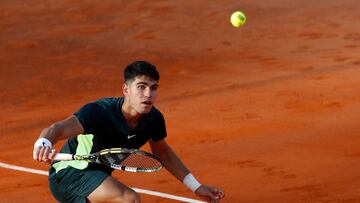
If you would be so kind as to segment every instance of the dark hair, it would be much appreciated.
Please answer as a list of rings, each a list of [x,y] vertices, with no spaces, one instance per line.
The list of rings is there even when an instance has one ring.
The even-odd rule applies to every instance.
[[[155,66],[145,61],[136,61],[126,66],[124,73],[124,78],[125,82],[127,82],[135,79],[135,77],[143,75],[147,76],[157,81],[159,81],[160,77],[159,72],[157,71]]]

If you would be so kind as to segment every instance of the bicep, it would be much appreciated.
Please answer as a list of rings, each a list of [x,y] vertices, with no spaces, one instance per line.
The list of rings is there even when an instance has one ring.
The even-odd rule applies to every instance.
[[[66,139],[71,137],[76,136],[84,132],[84,130],[82,125],[76,116],[72,115],[65,119],[54,124],[54,126],[57,130],[59,133],[58,139],[56,140]]]

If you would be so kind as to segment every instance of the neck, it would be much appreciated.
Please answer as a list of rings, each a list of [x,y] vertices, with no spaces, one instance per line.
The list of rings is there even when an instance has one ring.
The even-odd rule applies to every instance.
[[[128,125],[133,128],[136,127],[137,124],[141,116],[141,114],[139,113],[130,106],[126,100],[125,100],[121,108],[122,113]]]

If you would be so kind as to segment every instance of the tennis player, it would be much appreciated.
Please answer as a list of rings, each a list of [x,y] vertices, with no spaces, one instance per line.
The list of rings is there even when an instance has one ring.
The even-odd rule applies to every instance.
[[[124,83],[122,87],[124,97],[116,98],[104,98],[85,105],[72,115],[65,119],[55,123],[43,130],[34,145],[33,156],[35,161],[52,164],[49,170],[49,184],[51,192],[59,202],[72,202],[76,203],[97,202],[124,202],[135,203],[140,202],[140,196],[134,190],[115,179],[111,175],[113,169],[84,161],[52,161],[56,153],[52,146],[60,140],[67,139],[60,152],[67,153],[85,155],[109,148],[123,148],[138,149],[149,141],[152,152],[160,158],[165,168],[175,177],[183,183],[198,196],[209,202],[219,202],[224,196],[224,190],[211,186],[201,184],[186,167],[167,143],[165,139],[167,135],[164,118],[162,114],[154,105],[157,95],[159,74],[154,65],[144,61],[135,61],[127,66],[124,71]]]

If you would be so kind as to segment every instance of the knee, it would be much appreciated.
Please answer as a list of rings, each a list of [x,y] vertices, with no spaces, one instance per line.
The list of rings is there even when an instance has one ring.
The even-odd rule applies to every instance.
[[[128,190],[124,191],[122,195],[117,199],[121,200],[118,202],[131,203],[139,203],[141,202],[141,198],[139,194],[132,190]]]

